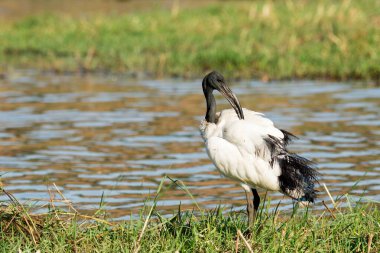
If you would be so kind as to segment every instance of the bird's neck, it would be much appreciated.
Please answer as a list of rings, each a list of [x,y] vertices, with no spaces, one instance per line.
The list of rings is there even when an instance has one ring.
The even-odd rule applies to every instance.
[[[212,123],[216,123],[216,103],[215,98],[212,92],[212,89],[206,89],[204,93],[206,100],[207,105],[207,109],[205,118],[207,122]]]

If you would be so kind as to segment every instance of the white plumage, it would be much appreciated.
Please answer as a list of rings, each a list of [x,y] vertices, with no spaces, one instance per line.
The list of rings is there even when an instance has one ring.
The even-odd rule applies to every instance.
[[[207,74],[202,83],[207,105],[206,119],[201,121],[200,130],[208,155],[215,166],[223,175],[239,182],[246,191],[250,224],[253,223],[260,200],[256,187],[274,191],[280,191],[294,199],[305,203],[314,201],[315,194],[314,185],[317,174],[310,161],[287,151],[286,146],[289,140],[294,136],[286,131],[276,128],[273,123],[261,113],[241,108],[239,101],[226,84],[222,75],[215,71]],[[217,112],[213,90],[217,90],[222,93],[234,108]],[[252,190],[253,196],[253,204],[249,198]]]
[[[271,165],[271,152],[267,146],[265,140],[270,135],[274,136],[282,140],[284,136],[280,130],[274,127],[273,122],[263,116],[263,114],[248,110],[244,108],[243,111],[245,119],[240,121],[234,110],[230,109],[221,111],[217,123],[208,123],[205,119],[201,123],[201,134],[205,142],[207,152],[210,158],[218,170],[225,176],[236,180],[251,187],[258,187],[270,190],[276,191],[280,190],[278,177],[282,174],[278,163]]]

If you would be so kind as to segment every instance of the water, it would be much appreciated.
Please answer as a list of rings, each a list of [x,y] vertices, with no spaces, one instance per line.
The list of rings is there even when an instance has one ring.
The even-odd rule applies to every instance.
[[[45,204],[51,197],[48,190],[54,182],[65,196],[73,202],[75,207],[85,212],[97,209],[104,193],[105,207],[113,218],[124,219],[138,213],[147,198],[153,196],[164,174],[183,181],[203,208],[212,208],[219,204],[237,210],[244,208],[245,196],[239,185],[228,179],[221,177],[207,158],[198,130],[198,125],[205,111],[205,104],[201,89],[201,81],[166,80],[154,81],[138,81],[116,76],[93,75],[84,77],[46,74],[41,76],[31,71],[13,73],[4,80],[0,80],[0,161],[1,181],[6,190],[11,191],[22,203]],[[365,198],[380,201],[380,88],[344,83],[309,81],[261,83],[256,81],[242,81],[232,86],[244,107],[263,112],[279,126],[301,137],[289,148],[318,163],[322,178],[334,197],[350,192],[354,199]],[[182,189],[173,187],[161,197],[158,208],[164,212],[177,208],[180,203],[183,209],[195,208],[192,200]],[[269,193],[273,204],[281,202],[281,209],[292,208],[292,201],[278,193]],[[323,208],[320,200],[329,200],[322,186],[315,208]],[[218,95],[218,108],[228,108],[228,103]]]

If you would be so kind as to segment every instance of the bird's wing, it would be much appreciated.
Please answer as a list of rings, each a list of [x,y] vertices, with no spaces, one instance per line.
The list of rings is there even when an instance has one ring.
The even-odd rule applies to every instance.
[[[234,110],[230,109],[222,111],[217,124],[221,130],[224,139],[249,152],[269,162],[273,161],[273,158],[280,154],[286,149],[286,146],[293,135],[286,131],[276,128],[271,120],[265,117],[264,114],[248,110],[249,109],[243,109],[244,115],[245,116],[244,120],[239,120]]]
[[[258,113],[244,109],[245,119],[240,121],[233,110],[221,113],[218,123],[216,127],[219,127],[219,136],[228,142],[228,146],[235,146],[244,161],[250,160],[253,165],[252,169],[256,170],[256,176],[247,178],[254,184],[267,189],[275,189],[277,186],[285,194],[295,199],[313,202],[316,195],[314,188],[314,183],[317,182],[318,172],[312,162],[307,159],[287,151],[286,147],[290,139],[295,136],[286,131],[276,128],[271,120],[265,118],[263,114]],[[231,159],[229,152],[224,153],[225,159]],[[273,184],[273,176],[275,176],[275,184]]]
[[[270,119],[266,118],[264,114],[259,112],[252,111],[245,108],[243,108],[244,117],[244,121],[251,123],[257,126],[268,127],[274,127],[274,124]],[[229,122],[235,121],[240,119],[236,116],[236,112],[232,109],[227,109],[225,110],[224,110],[218,114],[218,123],[222,121]]]

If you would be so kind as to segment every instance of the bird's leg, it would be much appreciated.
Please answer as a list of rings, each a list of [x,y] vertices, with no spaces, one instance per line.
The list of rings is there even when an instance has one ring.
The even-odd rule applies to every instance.
[[[260,204],[260,197],[256,189],[252,188],[251,190],[253,195],[253,201],[252,199],[253,205],[253,210],[252,221],[253,219],[252,224],[253,224],[254,220],[255,222],[257,212]]]
[[[247,191],[246,189],[245,193],[246,193],[247,206],[247,210],[249,223],[249,227],[252,227],[254,222],[254,209],[253,196],[251,191]]]

